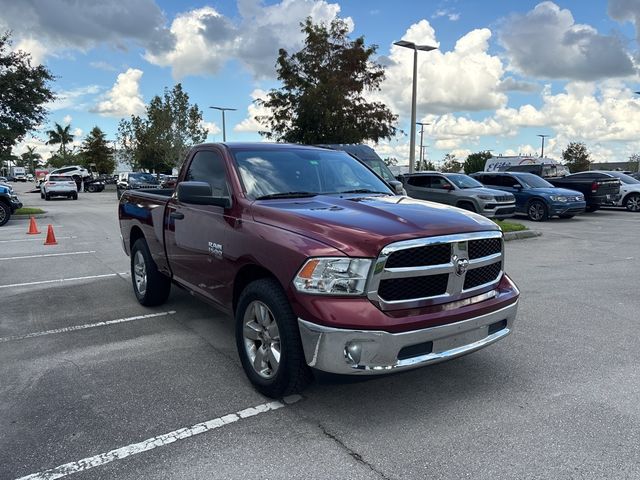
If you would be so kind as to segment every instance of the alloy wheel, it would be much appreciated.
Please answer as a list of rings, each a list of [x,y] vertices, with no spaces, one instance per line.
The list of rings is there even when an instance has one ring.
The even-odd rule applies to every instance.
[[[281,355],[280,336],[278,327],[273,314],[266,304],[260,301],[256,300],[249,304],[245,312],[243,320],[243,329],[244,345],[247,356],[255,372],[262,377],[268,379],[276,375],[280,364]]]
[[[147,282],[146,264],[142,252],[138,250],[135,254],[134,259],[134,276],[135,280],[136,288],[138,292],[141,296],[144,296],[146,292]]]
[[[530,205],[529,210],[529,216],[531,220],[538,221],[542,220],[544,217],[545,211],[544,207],[541,203],[537,202],[535,202]]]
[[[626,204],[626,208],[630,211],[636,212],[640,211],[640,195],[632,195],[631,197],[627,199]]]

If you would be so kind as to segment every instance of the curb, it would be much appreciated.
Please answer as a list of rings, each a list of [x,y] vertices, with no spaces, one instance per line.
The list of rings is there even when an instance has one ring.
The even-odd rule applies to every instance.
[[[47,213],[43,213],[41,214],[14,214],[10,217],[12,218],[19,219],[28,219],[32,216],[37,219],[40,218],[46,218],[48,217]]]
[[[504,233],[504,240],[507,241],[531,238],[535,237],[542,236],[542,232],[533,230],[524,230],[522,231],[512,232],[508,232]]]

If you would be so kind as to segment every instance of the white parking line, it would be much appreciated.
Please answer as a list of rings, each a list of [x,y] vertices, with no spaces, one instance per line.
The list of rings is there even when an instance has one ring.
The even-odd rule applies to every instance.
[[[36,238],[19,239],[7,240],[0,240],[0,243],[23,242],[34,241],[43,241],[43,237],[38,237]],[[75,239],[78,237],[76,236],[63,236],[61,237],[56,237],[57,240],[64,239]]]
[[[16,335],[7,337],[0,337],[0,343],[37,337],[54,334],[99,327],[111,325],[145,319],[163,316],[172,315],[176,313],[176,311],[165,311],[167,312],[162,312],[123,318],[112,320],[99,322],[91,324],[86,324],[55,329],[20,335]]]
[[[284,398],[282,402],[274,401],[262,404],[191,426],[179,429],[165,434],[150,438],[138,443],[132,444],[104,453],[72,462],[47,470],[22,477],[16,480],[53,480],[101,466],[114,461],[167,445],[171,443],[198,435],[253,416],[282,408],[301,399],[299,394]]]
[[[0,257],[0,261],[7,260],[27,259],[34,258],[52,257],[61,256],[75,255],[88,254],[96,253],[96,251],[80,251],[78,252],[56,253],[48,254],[44,254],[24,256],[4,257]]]
[[[0,285],[0,289],[7,288],[28,286],[45,284],[54,283],[61,283],[82,280],[101,278],[105,278],[119,276],[129,275],[129,272],[123,272],[121,273],[115,273],[98,275],[79,277],[57,279],[40,281],[21,283],[12,284]]]

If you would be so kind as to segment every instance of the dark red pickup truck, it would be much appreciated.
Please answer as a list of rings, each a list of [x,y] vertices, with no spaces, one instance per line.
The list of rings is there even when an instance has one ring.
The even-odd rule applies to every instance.
[[[519,291],[504,272],[503,234],[494,223],[478,215],[454,208],[395,195],[387,184],[364,165],[344,152],[296,145],[256,143],[250,144],[205,144],[193,148],[182,167],[175,190],[126,191],[119,202],[119,216],[124,250],[130,256],[134,293],[142,305],[158,305],[166,301],[173,282],[235,317],[237,349],[246,374],[259,391],[274,398],[300,390],[311,380],[313,369],[342,374],[379,374],[408,369],[453,358],[480,349],[510,334],[516,315]]]

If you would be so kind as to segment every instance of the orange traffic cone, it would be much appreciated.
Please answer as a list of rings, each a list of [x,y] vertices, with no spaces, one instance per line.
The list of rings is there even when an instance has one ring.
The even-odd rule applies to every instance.
[[[30,222],[27,234],[39,234],[42,233],[38,230],[35,219],[32,215],[30,218]]]
[[[57,242],[54,233],[53,227],[50,223],[48,226],[47,236],[44,245],[57,245]]]

